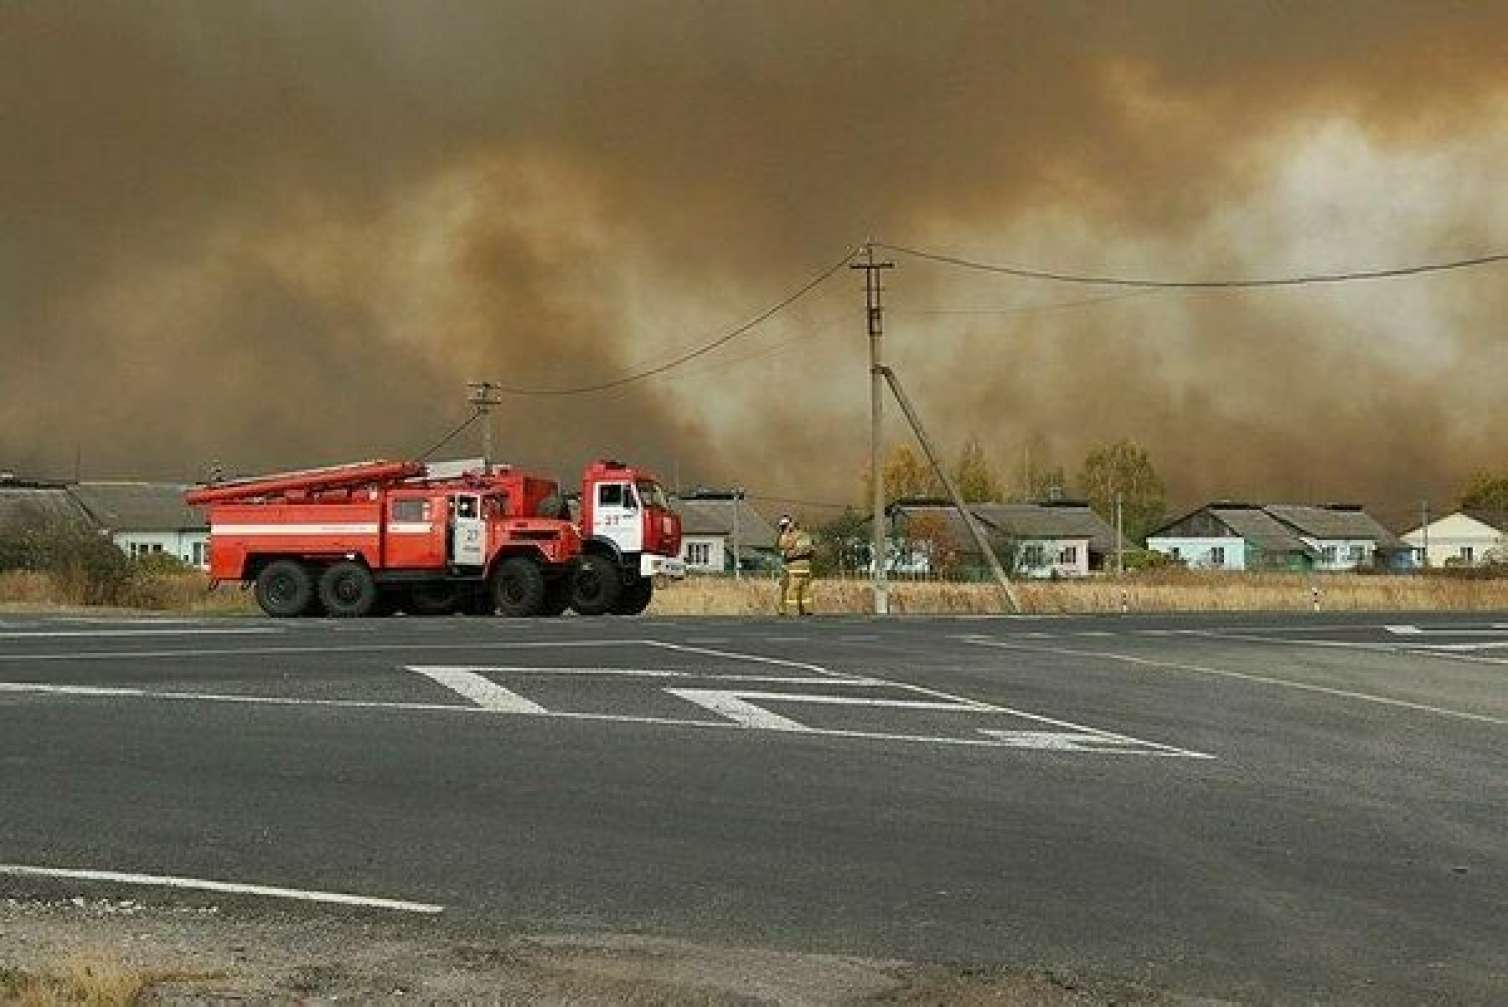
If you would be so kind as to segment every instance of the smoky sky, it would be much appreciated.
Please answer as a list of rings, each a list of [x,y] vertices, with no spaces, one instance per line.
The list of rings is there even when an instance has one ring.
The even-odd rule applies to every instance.
[[[197,477],[213,459],[240,472],[420,451],[465,417],[464,380],[481,376],[541,388],[589,383],[661,361],[754,315],[867,236],[1031,265],[1152,275],[1240,275],[1403,264],[1508,248],[1508,216],[1499,207],[1508,153],[1508,5],[1471,3],[866,3],[7,3],[0,7],[0,469],[92,476]],[[1177,500],[1212,496],[1368,500],[1387,510],[1447,495],[1470,470],[1503,464],[1506,273],[1499,268],[1341,290],[1138,297],[1080,305],[1104,292],[963,274],[902,258],[887,281],[889,352],[944,445],[976,434],[1009,476],[1029,443],[1072,472],[1089,445],[1129,435],[1149,446]],[[603,453],[640,460],[684,481],[736,481],[771,494],[822,500],[855,498],[865,456],[868,379],[858,276],[845,270],[777,320],[676,372],[600,395],[508,399],[495,421],[502,456],[563,473]],[[476,452],[469,433],[447,453]]]

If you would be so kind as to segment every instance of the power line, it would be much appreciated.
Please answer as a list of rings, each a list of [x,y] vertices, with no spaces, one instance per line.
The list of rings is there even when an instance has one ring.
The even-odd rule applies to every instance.
[[[795,290],[742,324],[712,340],[656,366],[636,371],[602,382],[561,388],[533,388],[496,383],[492,386],[502,393],[523,396],[564,396],[603,391],[636,382],[663,373],[708,353],[745,334],[806,295],[848,263],[858,251],[852,248],[845,251],[843,257],[807,281]]]
[[[1127,292],[1083,299],[1035,304],[1011,305],[996,307],[950,307],[903,309],[891,309],[891,314],[902,315],[1002,315],[1028,314],[1095,305],[1155,295],[1158,291],[1151,289],[1140,289]]]
[[[876,247],[917,258],[969,269],[997,273],[1028,279],[1079,284],[1157,289],[1234,289],[1296,286],[1394,278],[1480,266],[1508,261],[1508,253],[1498,253],[1454,260],[1383,269],[1307,274],[1259,278],[1229,278],[1198,280],[1171,280],[1059,272],[1026,267],[985,263],[953,255],[876,242]]]
[[[416,461],[422,461],[443,447],[473,424],[484,414],[482,409],[477,409],[469,418],[449,432],[439,441],[414,459]]]

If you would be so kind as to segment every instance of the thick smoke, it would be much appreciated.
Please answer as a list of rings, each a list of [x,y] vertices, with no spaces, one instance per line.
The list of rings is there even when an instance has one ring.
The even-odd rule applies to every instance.
[[[1416,261],[1508,245],[1501,165],[1508,162],[1508,6],[1440,3],[1218,4],[410,4],[7,4],[0,8],[0,467],[64,475],[81,453],[85,475],[195,477],[214,459],[242,471],[420,451],[462,418],[467,377],[549,388],[601,380],[662,359],[753,314],[867,236],[1031,263],[1147,274],[1249,274]],[[1012,472],[1025,443],[1045,444],[1070,470],[1089,444],[1129,434],[1150,445],[1176,495],[1368,499],[1388,507],[1446,494],[1469,469],[1502,461],[1503,271],[1278,294],[1158,295],[1047,309],[1098,293],[956,273],[902,259],[889,290],[892,355],[946,444],[976,432]],[[510,399],[497,418],[506,457],[563,472],[603,452],[642,460],[684,480],[737,480],[771,494],[849,499],[863,467],[867,386],[857,276],[844,271],[791,313],[681,370],[604,395]]]

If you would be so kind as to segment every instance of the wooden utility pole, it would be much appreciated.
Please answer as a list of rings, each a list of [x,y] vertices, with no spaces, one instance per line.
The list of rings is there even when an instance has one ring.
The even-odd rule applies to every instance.
[[[490,473],[493,459],[493,433],[490,412],[492,407],[500,405],[502,401],[500,388],[495,382],[484,380],[467,382],[469,390],[468,403],[474,407],[481,416],[483,448],[483,473]]]
[[[884,367],[882,350],[883,328],[882,286],[879,271],[894,268],[894,262],[877,262],[874,257],[873,244],[865,241],[862,261],[850,264],[851,269],[865,270],[866,321],[870,347],[871,395],[871,450],[872,518],[871,552],[873,569],[872,580],[874,612],[881,615],[888,613],[888,590],[885,515],[885,491],[882,468],[883,438],[882,432]]]

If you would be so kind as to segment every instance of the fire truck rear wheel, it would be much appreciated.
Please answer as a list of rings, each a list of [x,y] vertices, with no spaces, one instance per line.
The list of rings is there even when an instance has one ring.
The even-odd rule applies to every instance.
[[[622,589],[622,582],[617,564],[609,557],[598,554],[589,554],[580,557],[573,579],[571,607],[581,615],[590,616],[603,615],[612,611],[617,603]]]
[[[501,561],[492,575],[491,586],[493,598],[500,614],[510,617],[524,617],[538,615],[544,606],[546,587],[544,575],[538,563],[525,557],[515,556]]]
[[[329,615],[338,618],[359,618],[371,613],[377,601],[378,589],[370,571],[365,565],[354,561],[347,560],[333,564],[324,571],[319,580],[319,597]]]
[[[254,593],[258,605],[267,615],[277,618],[288,618],[300,615],[314,603],[314,587],[308,570],[301,564],[292,560],[277,560],[264,567],[256,578]]]
[[[613,613],[619,615],[637,615],[643,612],[651,602],[653,594],[653,583],[649,578],[639,577],[623,587],[617,603],[613,609]]]

